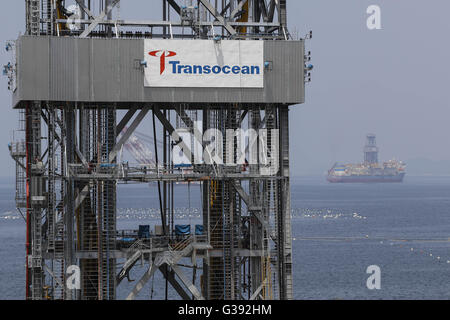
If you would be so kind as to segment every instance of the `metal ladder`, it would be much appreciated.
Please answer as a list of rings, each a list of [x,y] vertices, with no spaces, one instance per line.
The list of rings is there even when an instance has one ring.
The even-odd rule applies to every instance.
[[[212,180],[210,183],[210,197],[209,201],[210,209],[210,244],[215,249],[222,249],[224,244],[223,241],[223,227],[222,204],[222,185],[220,181]],[[223,299],[224,291],[224,281],[223,277],[224,273],[224,262],[222,257],[211,257],[209,262],[208,283],[210,296],[207,299]]]
[[[43,277],[42,244],[42,210],[40,205],[36,204],[33,193],[30,194],[31,199],[30,203],[31,207],[29,208],[31,217],[32,247],[31,253],[32,283],[32,298],[35,300],[40,300],[43,296],[43,285],[44,281]],[[41,123],[40,119],[41,115],[41,106],[33,102],[30,112],[27,116],[29,123],[31,141],[27,141],[29,145],[31,157],[28,161],[30,162],[31,170],[31,177],[28,177],[31,183],[37,182],[41,173],[36,170],[38,169],[33,169],[33,165],[36,165],[36,159],[40,157],[41,141]]]
[[[21,109],[19,112],[19,128],[16,132],[15,130],[13,140],[11,143],[11,150],[10,150],[12,158],[16,161],[16,181],[15,179],[16,190],[15,199],[17,208],[26,208],[26,157],[25,124],[25,109]]]
[[[29,9],[29,26],[30,30],[29,31],[31,35],[35,35],[35,36],[40,34],[40,0],[29,0],[28,5]]]
[[[283,270],[285,281],[285,288],[284,297],[280,297],[290,300],[293,299],[292,292],[292,246],[291,223],[290,191],[289,173],[289,109],[280,109],[279,113],[281,145],[281,167],[282,171],[281,173],[284,179],[279,182],[281,184],[280,189],[280,196],[287,197],[286,201],[282,201],[287,204],[283,209],[283,215],[280,223],[283,223],[284,229],[284,237],[283,250],[284,254],[283,258],[284,270]]]
[[[48,117],[47,115],[48,123],[48,185],[47,192],[48,190],[47,213],[47,235],[48,243],[47,250],[53,252],[54,252],[55,248],[55,231],[56,227],[55,222],[55,208],[56,204],[55,193],[55,153],[54,155],[55,147],[55,115],[53,109],[47,109]]]
[[[102,217],[101,218],[101,243],[99,252],[101,256],[98,259],[102,266],[101,270],[101,287],[103,299],[115,299],[115,259],[111,258],[113,250],[115,249],[116,222],[116,195],[115,191],[116,185],[116,181],[102,181],[102,192],[98,196],[101,206]],[[102,136],[99,140],[103,142],[101,148],[101,158],[102,162],[109,163],[109,154],[114,146],[116,138],[115,126],[116,120],[116,113],[115,109],[101,109],[102,122],[102,126],[100,131]]]
[[[52,275],[55,279],[52,282],[52,295],[53,299],[64,299],[64,289],[61,285],[64,281],[64,247],[60,239],[61,238],[60,234],[64,232],[64,229],[61,230],[61,222],[57,224],[56,207],[56,202],[55,185],[56,181],[55,176],[56,163],[55,152],[55,110],[47,107],[48,135],[48,172],[47,195],[47,251],[53,255],[53,260],[51,266]]]
[[[53,11],[53,1],[51,0],[43,0],[42,3],[42,17],[44,22],[45,30],[46,35],[52,35],[53,33],[53,25],[54,20]]]

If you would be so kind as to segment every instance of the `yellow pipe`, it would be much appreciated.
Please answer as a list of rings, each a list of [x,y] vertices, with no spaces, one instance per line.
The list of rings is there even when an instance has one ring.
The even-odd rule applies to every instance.
[[[240,19],[237,20],[237,22],[248,22],[249,14],[249,3],[247,0],[242,9],[243,9],[244,12],[240,18]],[[241,27],[237,29],[238,33],[243,33],[243,34],[247,33],[247,27]]]
[[[62,12],[61,7],[62,9],[62,3],[61,5],[62,0],[56,0],[56,7],[57,19],[67,19],[67,15],[66,17]],[[68,30],[67,25],[68,24],[64,24],[60,23],[58,25],[60,30]]]

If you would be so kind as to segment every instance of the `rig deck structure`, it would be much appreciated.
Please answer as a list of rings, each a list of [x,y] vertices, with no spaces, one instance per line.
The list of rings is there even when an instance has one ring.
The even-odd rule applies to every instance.
[[[127,299],[134,299],[156,272],[160,272],[182,299],[293,299],[289,161],[289,106],[304,102],[305,82],[309,81],[303,39],[293,41],[287,29],[286,0],[210,0],[187,1],[163,0],[153,5],[162,9],[162,21],[128,21],[118,16],[119,0],[26,0],[26,34],[12,43],[15,58],[7,68],[14,106],[20,114],[19,127],[10,146],[11,155],[16,162],[16,201],[18,209],[26,211],[26,299],[116,299],[118,287],[140,260],[145,261],[145,270]],[[148,82],[165,71],[180,72],[168,62],[174,54],[170,48],[155,47],[152,56],[146,47],[153,44],[194,48],[200,40],[205,48],[216,50],[218,61],[237,52],[223,49],[228,45],[242,48],[239,59],[254,53],[254,72],[258,77],[245,82],[242,73],[238,85],[229,83],[225,75],[245,72],[243,66],[228,67],[219,61],[211,73],[222,73],[211,88],[204,80],[177,82],[172,86],[159,86]],[[157,182],[161,202],[147,205],[160,207],[161,228],[157,234],[147,237],[138,236],[135,231],[120,231],[117,227],[117,184],[128,182],[142,183]],[[175,182],[200,182],[202,197],[202,233],[180,236],[173,232],[177,222],[174,214]],[[163,147],[155,147],[156,161],[147,166],[122,163],[119,156],[124,145],[139,125],[148,119],[153,122],[154,139],[159,135]],[[227,163],[194,161],[192,140],[182,138],[181,132],[188,132],[202,149],[215,144],[215,155],[236,161],[239,148],[238,137],[226,133],[236,129],[253,130],[264,135],[255,138],[263,150],[244,150],[245,160]],[[181,170],[175,163],[174,144],[192,161],[189,170]],[[211,128],[223,134],[222,139],[206,139],[201,136]],[[66,284],[77,271],[80,276],[79,286]],[[267,157],[277,170],[261,170],[268,166]],[[146,75],[162,62],[158,74]],[[254,45],[258,52],[246,52],[247,45]],[[197,269],[202,270],[201,281],[195,281]],[[195,58],[179,55],[179,60]],[[182,268],[181,260],[191,268]],[[257,161],[248,163],[249,156]]]

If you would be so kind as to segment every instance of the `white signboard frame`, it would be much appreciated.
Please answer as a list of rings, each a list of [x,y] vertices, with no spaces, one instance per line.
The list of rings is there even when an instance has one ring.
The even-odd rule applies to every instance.
[[[264,41],[244,40],[224,40],[220,41],[206,40],[160,40],[146,39],[144,43],[144,60],[146,64],[144,71],[144,87],[190,87],[195,88],[199,87],[208,88],[264,88]]]

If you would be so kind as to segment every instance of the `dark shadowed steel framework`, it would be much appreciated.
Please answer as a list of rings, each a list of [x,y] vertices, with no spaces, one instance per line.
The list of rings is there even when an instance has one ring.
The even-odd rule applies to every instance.
[[[13,105],[20,113],[20,126],[11,145],[11,154],[16,162],[16,199],[18,208],[26,211],[26,299],[115,299],[118,285],[144,260],[146,269],[127,298],[133,300],[156,272],[160,272],[182,299],[292,299],[292,259],[289,166],[289,105],[304,103],[305,63],[303,40],[293,41],[287,29],[286,0],[208,0],[188,1],[162,0],[162,21],[127,21],[118,16],[120,2],[116,0],[26,0],[26,35],[16,41],[16,86],[13,90]],[[142,65],[140,61],[143,39],[165,39],[256,40],[265,41],[265,89],[166,88],[161,90],[142,87]],[[203,132],[212,128],[224,132],[222,153],[225,158],[239,147],[234,136],[230,142],[225,132],[229,129],[268,129],[267,150],[272,150],[271,145],[278,146],[279,169],[269,175],[261,175],[259,164],[229,166],[196,164],[186,172],[174,166],[172,146],[178,143],[186,154],[192,144],[177,135],[175,130],[181,128],[198,138],[200,129],[194,125],[194,120],[201,120]],[[158,182],[160,203],[147,205],[160,207],[162,228],[149,237],[136,236],[133,232],[117,230],[116,214],[117,184]],[[196,182],[201,183],[203,232],[180,237],[173,232],[178,219],[174,216],[175,182]],[[119,158],[123,145],[147,115],[154,124],[153,135],[163,141],[155,164],[133,166],[122,163]],[[130,60],[120,61],[122,77],[129,72],[139,99],[121,89],[124,95],[113,101],[115,90],[108,91],[108,59],[125,57],[131,53]],[[66,285],[74,269],[70,266],[79,266],[81,280],[79,289]],[[91,51],[87,71],[93,77],[82,80],[84,51]],[[88,98],[81,98],[83,81],[89,84]],[[70,4],[78,5],[80,15],[75,20]],[[124,242],[123,234],[134,239],[132,243]],[[104,88],[107,98],[97,99]],[[115,51],[118,56],[108,56],[108,51]],[[33,63],[27,58],[31,50]]]

